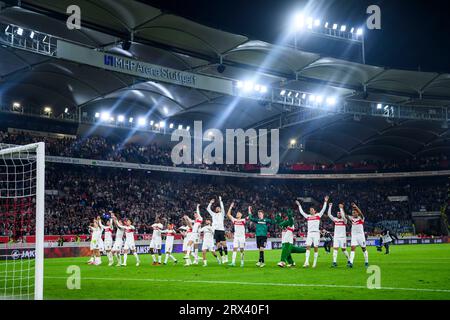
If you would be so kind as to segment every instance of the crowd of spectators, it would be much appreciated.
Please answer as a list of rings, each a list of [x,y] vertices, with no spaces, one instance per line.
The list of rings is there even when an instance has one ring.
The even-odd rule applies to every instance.
[[[132,143],[125,143],[109,138],[97,136],[70,138],[53,138],[32,135],[28,133],[10,133],[0,131],[0,143],[17,144],[25,144],[40,141],[46,142],[46,151],[48,155],[56,156],[127,162],[168,166],[175,166],[171,159],[171,147],[151,143],[145,146]],[[393,161],[373,161],[369,160],[363,161],[328,164],[322,163],[285,162],[280,165],[279,173],[308,173],[358,172],[381,172],[449,169],[450,163],[445,155],[440,155]],[[259,172],[260,168],[258,165],[234,165],[202,164],[190,165],[182,164],[183,167],[193,167],[203,169],[230,171]]]
[[[198,202],[201,206],[201,213],[204,218],[209,216],[206,210],[207,205],[211,199],[216,199],[214,206],[218,205],[218,195],[222,196],[227,210],[231,202],[235,201],[238,209],[246,216],[248,205],[253,206],[255,210],[262,209],[272,218],[276,212],[285,212],[290,209],[296,212],[296,227],[299,233],[306,233],[306,223],[294,203],[295,199],[302,198],[305,212],[311,206],[321,210],[324,196],[328,194],[335,205],[333,214],[336,215],[338,203],[345,202],[346,210],[350,214],[350,204],[353,200],[360,206],[366,217],[366,231],[373,233],[382,221],[396,221],[398,231],[405,232],[412,225],[411,214],[412,208],[424,206],[432,210],[435,205],[445,203],[448,185],[444,182],[439,184],[397,180],[372,182],[346,181],[287,182],[267,180],[247,180],[209,176],[199,176],[183,174],[151,173],[140,170],[133,170],[63,165],[52,165],[47,167],[46,182],[48,190],[54,190],[55,195],[47,195],[45,234],[87,234],[89,222],[95,217],[111,210],[123,218],[130,218],[136,226],[139,234],[143,235],[151,233],[151,226],[157,216],[162,218],[165,224],[170,223],[180,226],[183,214],[192,215]],[[322,217],[322,227],[332,231],[333,226],[328,217]],[[389,201],[388,196],[408,196],[408,201]],[[272,236],[280,236],[280,230],[272,225],[269,230]],[[254,226],[251,222],[247,231],[254,232]],[[420,197],[419,193],[426,193],[428,197]],[[232,230],[231,224],[227,223],[227,229]],[[311,201],[305,202],[308,197]]]

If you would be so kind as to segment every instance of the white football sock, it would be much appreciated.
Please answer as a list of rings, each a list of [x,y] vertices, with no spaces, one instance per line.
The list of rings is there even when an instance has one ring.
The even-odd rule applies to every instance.
[[[309,264],[310,250],[307,249],[305,255],[305,264]]]
[[[237,252],[236,251],[233,251],[232,256],[232,264],[236,264],[235,263]]]
[[[171,254],[170,253],[170,257],[173,261],[177,261],[177,259]]]
[[[244,252],[241,252],[241,264],[244,260]]]
[[[168,252],[167,254],[166,252],[164,263],[167,264],[169,256]]]
[[[158,255],[158,262],[161,263],[162,256],[160,255]]]
[[[314,255],[313,266],[316,266],[318,257],[318,252],[314,252]]]
[[[352,251],[350,253],[350,263],[354,264],[353,263],[355,255],[355,253],[356,252]]]
[[[203,261],[204,266],[207,266],[207,261],[205,258]]]
[[[336,263],[337,260],[338,250],[333,250],[333,263]]]
[[[343,252],[345,255],[347,259],[348,262],[349,258],[349,254],[347,250],[343,251]]]
[[[137,263],[140,263],[140,260],[138,255],[135,251],[133,254],[135,256]]]
[[[364,253],[364,256],[365,263],[368,263],[368,251],[366,251],[368,250],[364,251],[363,255]]]
[[[123,263],[126,264],[127,263],[127,259],[128,253],[124,253],[123,259]]]
[[[153,253],[151,256],[152,256],[152,259],[155,264],[156,261],[156,257]]]

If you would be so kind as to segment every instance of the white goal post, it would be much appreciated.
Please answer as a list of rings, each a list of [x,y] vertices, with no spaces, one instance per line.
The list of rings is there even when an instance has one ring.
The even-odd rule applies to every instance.
[[[21,146],[16,146],[0,144],[0,299],[32,299],[43,300],[44,254],[44,220],[45,198],[45,146],[42,142]]]

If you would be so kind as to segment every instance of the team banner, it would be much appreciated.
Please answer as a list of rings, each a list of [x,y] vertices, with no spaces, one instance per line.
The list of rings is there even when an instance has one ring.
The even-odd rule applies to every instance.
[[[147,79],[189,87],[216,92],[229,95],[233,95],[233,81],[182,71],[162,66],[156,65],[125,57],[108,53],[85,47],[58,39],[57,46],[57,57],[63,59],[88,65],[112,71],[119,72]]]

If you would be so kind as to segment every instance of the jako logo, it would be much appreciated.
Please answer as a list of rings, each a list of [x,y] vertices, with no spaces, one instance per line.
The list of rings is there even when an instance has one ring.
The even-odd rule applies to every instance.
[[[270,129],[270,155],[269,157],[268,138],[268,129],[259,129],[258,132],[254,129],[250,128],[245,131],[242,129],[226,129],[225,137],[226,147],[226,159],[225,163],[230,165],[239,164],[262,164],[261,171],[262,174],[277,174],[279,167],[279,129]],[[189,130],[183,129],[178,129],[173,131],[171,137],[171,141],[181,141],[172,149],[171,156],[172,161],[175,165],[184,164],[224,164],[224,137],[221,131],[217,129],[209,129],[203,134],[202,121],[194,121],[194,136],[192,137]],[[211,142],[203,148],[203,142]],[[245,150],[248,144],[248,154]],[[192,149],[192,140],[194,144]]]

